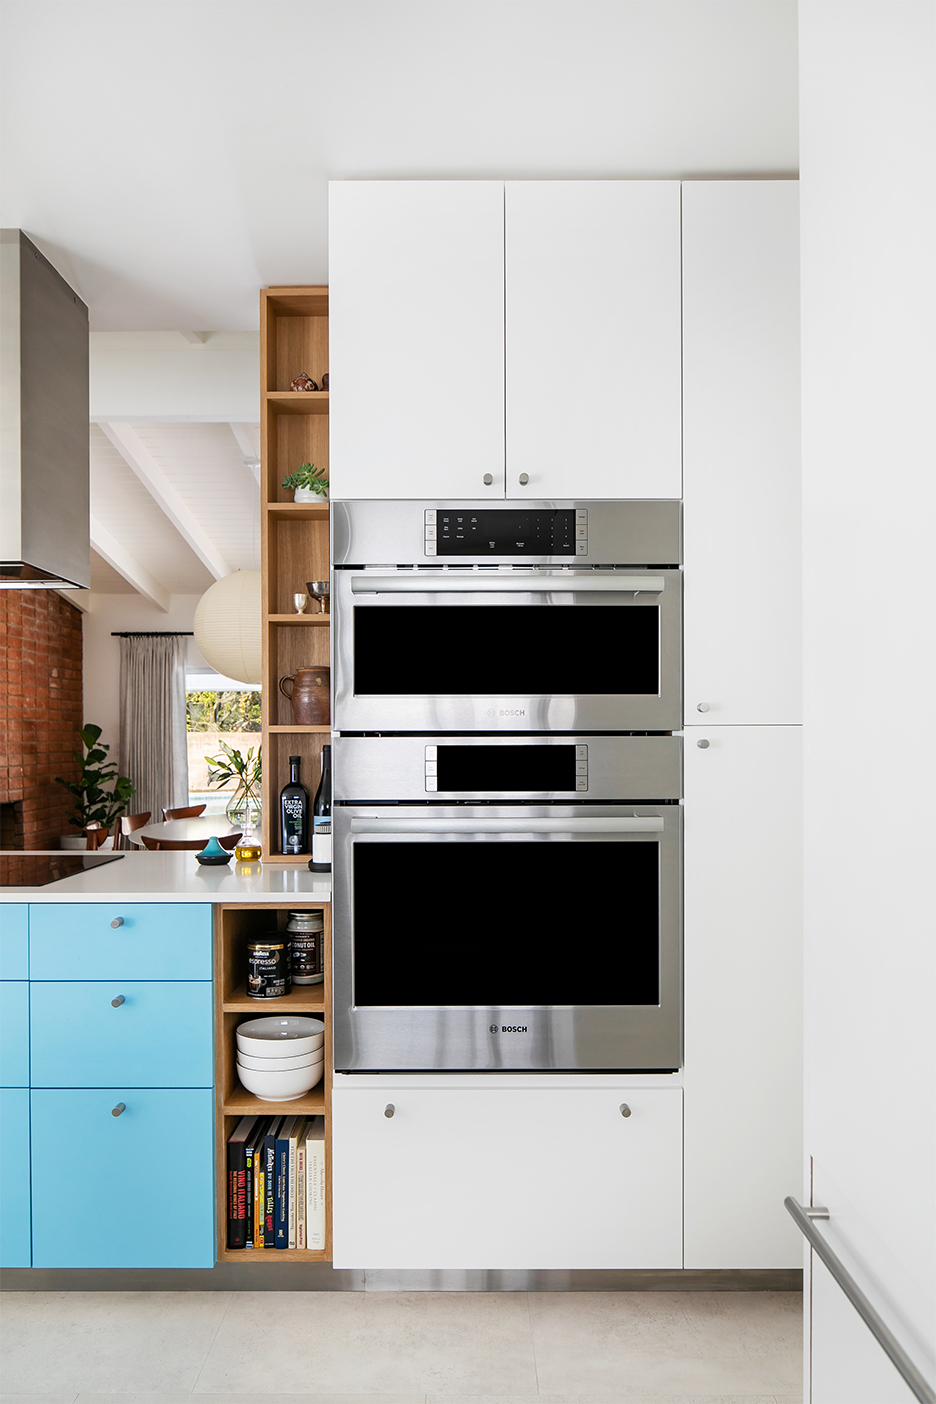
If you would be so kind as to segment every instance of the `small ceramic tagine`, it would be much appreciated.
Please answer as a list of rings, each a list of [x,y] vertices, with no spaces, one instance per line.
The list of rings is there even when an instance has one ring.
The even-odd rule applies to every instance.
[[[217,837],[212,835],[202,851],[196,853],[196,859],[199,864],[211,866],[228,864],[231,860],[232,854],[221,846]]]

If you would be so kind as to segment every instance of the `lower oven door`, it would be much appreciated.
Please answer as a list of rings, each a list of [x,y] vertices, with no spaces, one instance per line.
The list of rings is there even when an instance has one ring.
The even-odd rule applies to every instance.
[[[681,1064],[681,808],[678,804],[618,805],[341,805],[334,810],[335,856],[334,1052],[336,1070],[676,1070]]]

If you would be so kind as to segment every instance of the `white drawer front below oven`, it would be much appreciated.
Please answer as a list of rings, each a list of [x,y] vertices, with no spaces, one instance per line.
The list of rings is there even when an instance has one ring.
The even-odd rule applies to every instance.
[[[339,1078],[333,1092],[334,1266],[350,1268],[496,1269],[675,1268],[682,1267],[682,1092],[680,1088],[628,1088],[625,1079],[600,1089],[413,1088],[389,1076],[380,1090],[353,1085],[353,1079]]]

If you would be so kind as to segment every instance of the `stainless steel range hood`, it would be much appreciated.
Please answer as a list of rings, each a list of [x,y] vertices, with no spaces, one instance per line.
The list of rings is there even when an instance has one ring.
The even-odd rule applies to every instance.
[[[90,586],[89,497],[89,350],[87,307],[21,230],[0,230],[0,588]]]

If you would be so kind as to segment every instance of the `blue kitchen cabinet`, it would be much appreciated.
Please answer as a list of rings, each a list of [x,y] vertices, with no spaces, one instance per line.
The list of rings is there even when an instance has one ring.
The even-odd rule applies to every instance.
[[[112,1087],[118,1076],[127,1085],[138,1087],[210,1087],[213,1083],[212,985],[208,982],[144,982],[115,980],[95,982],[33,982],[31,992],[31,1085],[35,1087]]]
[[[38,1089],[31,1092],[33,1229],[32,1266],[43,1268],[203,1268],[214,1266],[213,1094],[210,1089],[141,1089],[118,1084],[106,1089]]]
[[[0,1086],[7,1088],[28,1088],[29,1082],[29,984],[25,981],[0,981]]]
[[[29,977],[28,956],[28,904],[4,904],[0,909],[0,980],[26,981]]]
[[[0,1092],[0,1212],[0,1266],[7,1268],[29,1267],[31,1262],[30,1183],[29,1179],[30,1131],[29,1091],[25,1088],[2,1088]]]
[[[31,905],[29,935],[31,980],[81,980],[210,981],[212,977],[212,909],[209,903],[164,903],[134,904],[116,900],[108,903]]]

